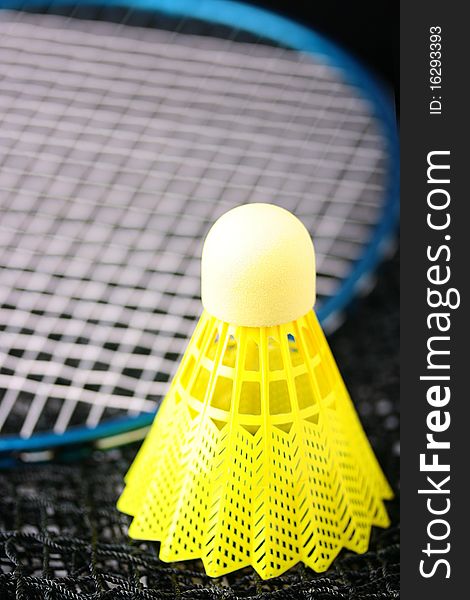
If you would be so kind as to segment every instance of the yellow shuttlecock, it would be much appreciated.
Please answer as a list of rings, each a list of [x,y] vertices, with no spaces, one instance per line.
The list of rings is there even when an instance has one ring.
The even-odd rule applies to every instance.
[[[280,574],[301,561],[316,571],[325,571],[343,547],[358,552],[366,552],[372,525],[387,526],[389,521],[382,501],[393,495],[369,444],[312,308],[315,298],[315,255],[309,234],[300,221],[285,209],[266,204],[248,204],[229,211],[216,222],[206,238],[202,259],[202,300],[205,309],[151,430],[126,477],[126,486],[117,507],[134,517],[129,530],[131,538],[161,541],[160,558],[165,561],[201,558],[208,576],[219,576],[251,564],[264,580]]]

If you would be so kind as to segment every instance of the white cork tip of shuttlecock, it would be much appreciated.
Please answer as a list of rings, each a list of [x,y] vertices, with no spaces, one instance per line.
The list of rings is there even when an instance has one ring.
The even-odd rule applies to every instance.
[[[312,241],[307,230],[300,220],[288,211],[275,205],[260,203],[254,203],[237,207],[222,215],[211,228],[206,238],[202,254],[201,277],[202,301],[205,309],[213,316],[223,321],[240,326],[257,327],[280,325],[300,318],[312,309],[315,301],[315,255]]]

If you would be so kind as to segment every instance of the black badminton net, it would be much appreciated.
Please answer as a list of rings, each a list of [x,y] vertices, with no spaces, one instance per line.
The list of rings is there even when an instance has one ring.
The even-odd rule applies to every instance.
[[[399,325],[398,304],[398,259],[384,266],[377,287],[332,339],[332,346],[372,445],[397,496],[387,507],[393,524],[388,530],[373,529],[369,551],[363,556],[343,551],[327,572],[318,574],[299,564],[279,578],[263,582],[250,567],[215,580],[205,576],[200,560],[169,564],[158,560],[159,544],[128,540],[127,529],[130,518],[116,511],[115,504],[123,485],[123,477],[136,451],[136,446],[95,455],[82,463],[25,467],[0,474],[0,595],[1,599],[93,600],[109,598],[115,600],[164,600],[168,599],[209,600],[266,599],[307,600],[386,600],[399,598],[399,531],[398,526],[399,456],[398,401],[399,395],[398,346]]]
[[[93,427],[111,418],[156,411],[199,314],[199,261],[203,238],[214,219],[235,205],[253,201],[279,203],[299,216],[314,235],[318,269],[318,307],[335,294],[362,252],[383,209],[388,163],[386,144],[369,102],[344,80],[344,74],[321,59],[273,45],[237,30],[151,17],[149,13],[114,11],[115,23],[4,11],[0,14],[0,435],[31,436],[51,429],[59,435],[72,426]],[[91,7],[69,9],[75,17],[96,17]]]

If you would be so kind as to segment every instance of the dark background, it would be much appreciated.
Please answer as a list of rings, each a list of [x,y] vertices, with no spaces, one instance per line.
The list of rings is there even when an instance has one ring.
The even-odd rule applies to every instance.
[[[352,52],[381,78],[398,92],[399,84],[399,4],[397,0],[359,0],[354,2],[347,0],[330,0],[319,2],[312,0],[256,0],[253,4],[269,8],[313,27]]]

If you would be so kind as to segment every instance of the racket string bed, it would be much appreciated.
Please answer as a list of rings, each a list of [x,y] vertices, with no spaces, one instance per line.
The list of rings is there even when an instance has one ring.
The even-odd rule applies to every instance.
[[[2,369],[0,373],[0,434],[29,436],[46,431],[66,432],[71,425],[93,427],[115,417],[155,412],[199,312],[198,261],[202,240],[212,222],[230,207],[249,201],[278,202],[298,215],[316,236],[319,306],[335,296],[371,236],[383,208],[388,165],[387,145],[370,103],[344,80],[343,73],[323,59],[272,44],[233,28],[205,28],[189,19],[177,22],[161,19],[158,30],[127,26],[139,22],[138,11],[120,13],[119,24],[4,11],[0,23],[0,75],[2,82],[0,101],[0,325],[2,329]],[[151,17],[140,15],[142,25]]]

